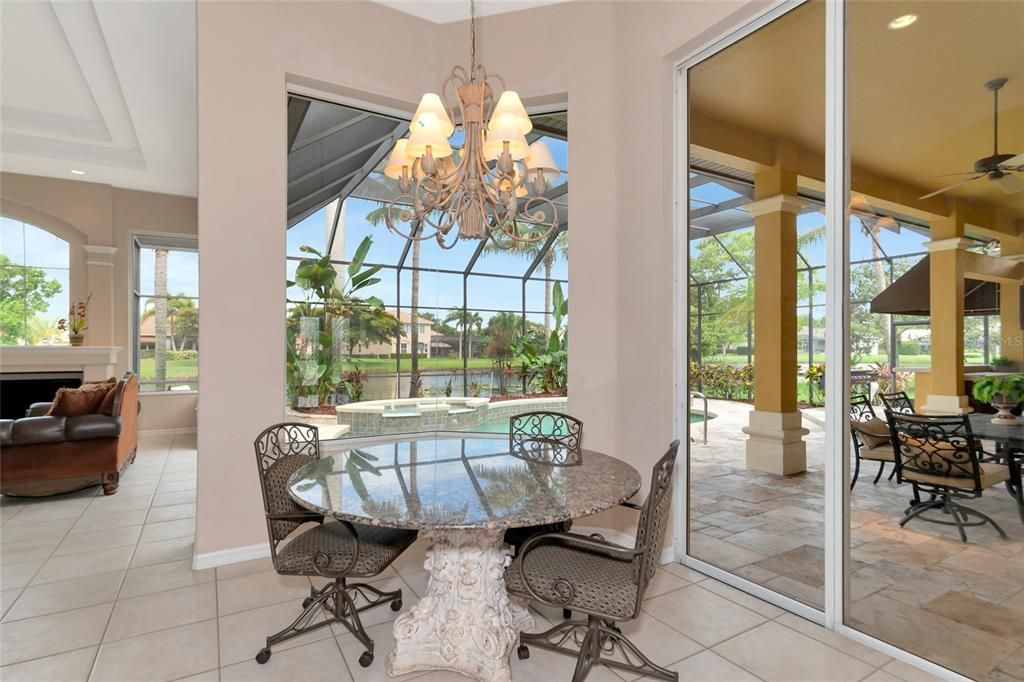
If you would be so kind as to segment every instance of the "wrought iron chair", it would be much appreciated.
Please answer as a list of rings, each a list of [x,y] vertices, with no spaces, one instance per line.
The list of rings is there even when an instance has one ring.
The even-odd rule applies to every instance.
[[[896,391],[898,392],[883,393],[879,392],[878,396],[881,400],[886,411],[901,414],[915,414],[914,404],[912,400],[905,391]]]
[[[582,452],[583,422],[571,416],[556,412],[536,411],[510,417],[509,450],[512,455],[529,462],[558,466],[573,466],[582,463]],[[571,521],[559,523],[508,529],[503,540],[514,548],[518,548],[532,536],[547,532],[568,531],[571,527]]]
[[[913,486],[915,497],[899,523],[901,527],[918,516],[929,522],[956,526],[962,542],[968,541],[964,527],[991,524],[1004,540],[1008,536],[995,521],[984,513],[962,505],[961,501],[981,498],[984,490],[1000,483],[1012,481],[1016,490],[1021,491],[1021,458],[1011,457],[1008,465],[983,461],[983,450],[973,433],[967,415],[937,416],[899,414],[887,412],[893,443],[897,450],[896,466],[898,483],[908,482]],[[951,516],[951,521],[920,516],[933,508]],[[921,500],[920,492],[928,494],[930,499]],[[969,521],[969,517],[976,517],[978,521]],[[1016,500],[1021,504],[1020,492]]]
[[[386,604],[395,612],[402,608],[402,590],[384,592],[371,585],[346,582],[349,577],[375,577],[388,567],[417,537],[417,532],[356,524],[345,521],[325,521],[323,517],[298,505],[287,492],[287,481],[299,467],[320,460],[318,429],[302,423],[282,423],[266,428],[254,441],[263,497],[272,559],[277,573],[285,575],[317,576],[333,580],[320,588],[311,587],[310,594],[302,603],[303,611],[288,627],[267,637],[265,647],[258,652],[255,660],[262,665],[270,659],[272,646],[281,642],[334,623],[342,624],[367,648],[358,660],[361,666],[368,667],[374,659],[374,643],[363,627],[359,614],[369,609]],[[297,533],[298,528],[309,521],[319,525]]]
[[[574,656],[577,660],[572,682],[583,682],[594,665],[599,664],[674,682],[678,680],[678,674],[654,663],[621,632],[616,622],[635,619],[639,614],[647,585],[655,574],[665,535],[672,495],[672,480],[679,444],[677,439],[653,467],[650,492],[641,509],[634,548],[628,548],[611,543],[598,535],[586,536],[570,533],[553,533],[536,536],[527,542],[506,572],[506,585],[510,593],[549,605],[570,609],[588,614],[587,620],[567,620],[540,634],[521,634],[517,653],[520,659],[529,658],[529,645]]]
[[[513,416],[510,420],[509,441],[510,451],[513,455],[532,461],[561,466],[570,466],[582,463],[582,454],[583,422],[571,416],[556,412],[536,411]]]
[[[851,434],[855,458],[855,468],[850,485],[851,491],[856,484],[859,476],[862,460],[878,461],[880,465],[872,484],[877,484],[884,471],[886,462],[895,463],[895,456],[889,428],[885,421],[878,418],[867,396],[860,394],[851,394],[849,406]],[[895,474],[895,464],[889,476],[890,481]]]

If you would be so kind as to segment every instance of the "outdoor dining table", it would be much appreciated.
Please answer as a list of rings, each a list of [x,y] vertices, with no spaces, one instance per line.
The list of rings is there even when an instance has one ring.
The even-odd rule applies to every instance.
[[[354,447],[324,457],[297,470],[288,483],[290,495],[303,507],[353,523],[418,530],[428,544],[424,567],[430,574],[426,593],[411,610],[399,616],[393,625],[396,646],[386,659],[387,674],[396,676],[416,671],[441,670],[455,671],[482,680],[501,682],[512,679],[509,660],[520,631],[534,626],[525,602],[508,597],[503,574],[512,557],[503,540],[505,529],[555,523],[593,514],[617,505],[634,495],[642,485],[639,473],[627,463],[599,452],[583,450],[581,464],[558,465],[533,461],[512,453],[508,441],[486,437],[418,437],[363,447]]]
[[[971,413],[969,417],[971,429],[974,435],[979,438],[996,442],[1000,449],[1006,449],[1024,451],[1024,418],[1015,424],[996,424],[992,423],[993,414]]]

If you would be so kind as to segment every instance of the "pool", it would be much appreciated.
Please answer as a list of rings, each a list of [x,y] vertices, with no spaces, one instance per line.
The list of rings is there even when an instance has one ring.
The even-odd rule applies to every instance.
[[[493,419],[484,421],[478,425],[463,430],[468,432],[485,433],[508,433],[509,427],[509,419]],[[698,410],[694,410],[689,413],[689,419],[690,423],[699,423],[703,422],[704,416],[703,412]],[[712,420],[718,416],[712,412],[708,412],[708,420]]]

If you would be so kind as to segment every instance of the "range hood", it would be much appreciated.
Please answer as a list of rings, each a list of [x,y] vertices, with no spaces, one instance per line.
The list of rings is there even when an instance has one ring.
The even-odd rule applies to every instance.
[[[872,313],[905,315],[930,315],[930,255],[925,257],[878,295],[871,301],[870,309]],[[964,315],[999,315],[999,287],[997,283],[973,279],[964,279]]]

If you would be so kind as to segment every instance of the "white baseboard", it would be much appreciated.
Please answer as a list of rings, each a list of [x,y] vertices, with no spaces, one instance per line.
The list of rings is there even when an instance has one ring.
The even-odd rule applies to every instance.
[[[147,436],[162,435],[194,434],[198,432],[196,427],[177,427],[175,428],[151,429],[142,429],[138,431],[138,435],[145,435]]]
[[[269,543],[260,543],[251,545],[193,555],[192,570],[202,570],[271,556]]]

